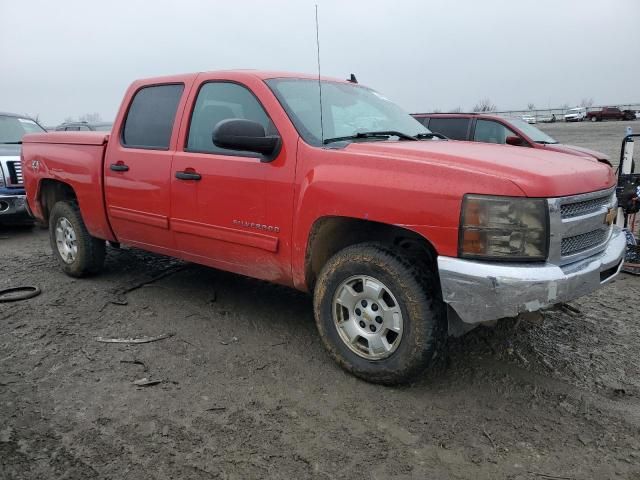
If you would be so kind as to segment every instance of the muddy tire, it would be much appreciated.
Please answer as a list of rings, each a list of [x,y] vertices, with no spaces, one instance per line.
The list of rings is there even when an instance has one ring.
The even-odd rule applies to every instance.
[[[106,251],[105,241],[91,236],[88,232],[84,223],[77,203],[72,201],[57,202],[51,212],[49,220],[49,235],[52,250],[62,269],[67,274],[74,277],[82,277],[99,272],[103,267]]]
[[[330,259],[319,274],[314,293],[314,309],[317,327],[323,342],[329,353],[340,366],[356,376],[373,383],[396,384],[409,382],[426,369],[432,362],[446,339],[446,321],[444,305],[440,297],[437,276],[426,267],[419,267],[395,250],[381,244],[365,243],[345,248]]]

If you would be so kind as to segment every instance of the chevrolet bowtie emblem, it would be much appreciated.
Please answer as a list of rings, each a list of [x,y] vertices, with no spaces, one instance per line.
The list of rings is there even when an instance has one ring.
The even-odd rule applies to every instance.
[[[617,214],[616,208],[609,208],[605,216],[604,223],[607,225],[611,226],[614,222],[616,218]]]

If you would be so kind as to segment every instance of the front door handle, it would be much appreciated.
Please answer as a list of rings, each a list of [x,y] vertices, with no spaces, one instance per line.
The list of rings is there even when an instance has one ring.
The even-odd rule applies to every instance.
[[[129,170],[128,166],[122,162],[118,162],[118,163],[110,165],[110,170],[118,172],[124,172]]]
[[[175,177],[182,180],[192,180],[197,181],[201,179],[201,175],[193,171],[178,171],[175,173]]]

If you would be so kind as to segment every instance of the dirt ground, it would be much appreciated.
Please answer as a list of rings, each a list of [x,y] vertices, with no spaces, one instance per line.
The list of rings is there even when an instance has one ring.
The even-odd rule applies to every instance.
[[[478,329],[461,338],[450,340],[446,358],[413,385],[395,388],[370,385],[343,372],[326,356],[315,331],[310,297],[289,289],[131,249],[110,250],[103,275],[78,281],[63,275],[51,255],[46,231],[35,228],[0,227],[0,287],[40,285],[43,294],[28,301],[0,304],[0,479],[247,479],[251,478],[388,479],[640,479],[640,278],[624,275],[598,292],[572,303],[571,308],[545,313],[543,323],[505,322],[496,329]],[[554,125],[545,129],[562,141],[599,148],[613,156],[624,133],[622,121],[600,124]],[[97,342],[96,337],[138,337],[175,334],[153,343],[130,345]],[[132,382],[143,378],[161,382],[141,387]]]

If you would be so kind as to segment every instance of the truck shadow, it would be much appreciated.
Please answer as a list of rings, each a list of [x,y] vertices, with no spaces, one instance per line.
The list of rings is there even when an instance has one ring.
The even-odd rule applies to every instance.
[[[137,250],[124,248],[120,250],[110,250],[106,272],[98,278],[117,282],[124,291],[128,286],[148,282],[143,289],[129,293],[127,297],[138,297],[144,305],[170,313],[173,321],[185,320],[190,323],[190,330],[200,332],[212,331],[217,335],[220,330],[228,332],[227,337],[242,337],[242,341],[257,353],[260,346],[286,343],[288,351],[301,359],[308,355],[323,360],[333,367],[333,362],[325,352],[317,333],[313,313],[313,303],[310,295],[290,288],[194,264],[187,263]],[[479,357],[518,362],[518,353],[513,349],[512,340],[514,333],[522,327],[513,321],[504,321],[495,328],[480,327],[459,338],[449,338],[442,355],[417,383],[428,384],[453,375],[467,374],[477,364]],[[207,338],[203,332],[196,340],[211,344],[220,343],[218,336]],[[176,270],[168,276],[162,276],[163,272]],[[157,281],[152,280],[159,275],[163,278]]]
[[[0,218],[0,237],[6,239],[14,237],[30,236],[37,227],[32,222],[18,223],[3,223]]]

